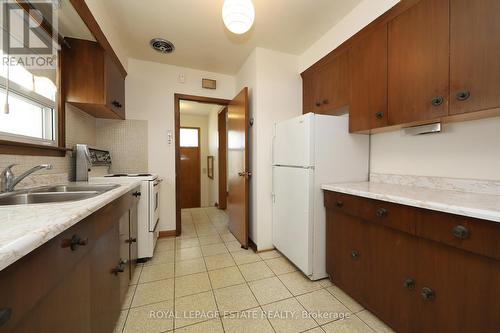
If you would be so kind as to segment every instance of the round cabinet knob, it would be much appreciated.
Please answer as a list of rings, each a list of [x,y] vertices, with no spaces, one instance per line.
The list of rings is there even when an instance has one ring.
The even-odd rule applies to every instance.
[[[137,238],[130,238],[126,240],[126,243],[131,243],[129,244],[137,242]]]
[[[329,100],[328,99],[324,99],[326,100],[323,100],[323,104],[325,105],[329,104]]]
[[[408,289],[414,289],[415,287],[415,281],[411,278],[406,278],[403,282],[403,286]]]
[[[343,203],[342,201],[336,201],[336,207],[341,208],[342,208],[344,204]]]
[[[355,250],[351,252],[351,256],[353,260],[357,260],[360,256],[360,253],[357,251]]]
[[[77,250],[79,246],[86,246],[88,243],[88,237],[87,239],[83,239],[79,236],[77,235],[73,235],[71,239],[64,239],[61,244],[62,249],[63,248],[67,248],[68,247],[73,251]]]
[[[470,94],[471,95],[469,91],[461,91],[456,94],[456,99],[459,101],[464,101],[470,98]]]
[[[315,104],[318,108],[319,106],[320,108],[321,104],[320,102],[316,102]]]
[[[117,273],[123,273],[125,270],[125,264],[127,263],[122,260],[120,260],[119,264],[112,269],[111,272],[112,274],[117,275],[119,274]]]
[[[380,218],[388,216],[387,215],[387,210],[383,208],[378,208],[380,209],[377,209],[376,213],[377,217],[381,217]]]
[[[460,225],[458,225],[454,227],[452,231],[455,238],[461,239],[463,240],[469,238],[470,234],[469,230],[464,226]]]
[[[135,197],[140,197],[141,196],[141,192],[137,191],[136,191],[131,194]]]
[[[376,112],[375,115],[376,119],[382,119],[384,117],[384,113],[382,112]]]
[[[436,296],[434,291],[431,289],[427,287],[423,287],[422,290],[421,295],[423,300],[429,301],[434,300]]]
[[[10,308],[0,308],[0,327],[4,325],[10,318],[12,314],[12,309]]]
[[[431,102],[433,106],[437,106],[435,107],[442,105],[444,101],[444,98],[441,96],[437,96],[433,97]]]

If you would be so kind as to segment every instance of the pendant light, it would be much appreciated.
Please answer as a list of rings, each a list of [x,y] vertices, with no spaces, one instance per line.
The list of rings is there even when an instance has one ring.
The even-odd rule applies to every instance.
[[[230,32],[237,34],[243,34],[247,32],[252,26],[254,22],[255,16],[255,10],[253,4],[251,0],[225,0],[222,9],[222,17],[225,25]]]

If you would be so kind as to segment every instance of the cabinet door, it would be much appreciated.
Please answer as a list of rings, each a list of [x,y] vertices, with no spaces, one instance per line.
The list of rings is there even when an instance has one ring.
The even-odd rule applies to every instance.
[[[116,321],[119,316],[121,308],[120,291],[120,276],[122,273],[113,270],[119,268],[120,258],[119,223],[114,223],[99,239],[96,243],[91,252],[92,265],[91,268],[91,320],[92,332],[112,332]]]
[[[310,112],[314,112],[314,108],[315,80],[315,76],[312,71],[309,71],[302,73],[303,97],[303,115]]]
[[[419,332],[498,332],[500,328],[500,303],[498,299],[500,292],[500,263],[495,260],[476,255],[437,243],[420,239],[417,259],[418,271],[417,275],[419,304],[418,314]]]
[[[112,59],[106,54],[105,62],[106,86],[106,105],[115,112],[123,119],[125,119],[125,79],[120,71],[118,67]]]
[[[388,99],[389,125],[401,124],[434,119],[448,115],[449,85],[449,0],[423,0],[389,22],[388,43],[389,47],[388,56]]]
[[[337,55],[317,71],[314,86],[314,113],[332,114],[336,110],[349,104],[350,96],[349,63],[349,54],[346,50]]]
[[[136,267],[138,256],[138,241],[137,243],[138,235],[138,208],[136,204],[130,209],[130,242],[131,240],[130,247],[130,278],[132,278]]]
[[[349,54],[350,66],[351,94],[349,110],[349,128],[350,132],[367,131],[374,128],[386,126],[388,117],[387,110],[387,25],[383,25],[368,36],[358,41],[351,49]]]
[[[127,210],[121,217],[119,221],[119,231],[120,253],[120,263],[124,263],[123,267],[124,271],[119,274],[120,286],[120,298],[122,303],[125,298],[128,288],[131,274],[130,269],[131,265],[130,264],[130,210]]]
[[[451,0],[450,57],[451,83],[450,114],[458,114],[500,107],[500,23],[499,17],[500,9],[500,0]]]

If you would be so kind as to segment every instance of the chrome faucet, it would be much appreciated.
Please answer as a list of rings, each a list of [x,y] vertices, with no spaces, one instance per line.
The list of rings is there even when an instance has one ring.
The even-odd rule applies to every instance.
[[[36,171],[44,169],[49,170],[53,169],[51,164],[42,164],[34,167],[26,171],[19,176],[15,177],[13,172],[12,172],[11,168],[17,164],[11,164],[4,169],[0,175],[0,192],[3,193],[8,192],[12,192],[17,184],[25,178]]]

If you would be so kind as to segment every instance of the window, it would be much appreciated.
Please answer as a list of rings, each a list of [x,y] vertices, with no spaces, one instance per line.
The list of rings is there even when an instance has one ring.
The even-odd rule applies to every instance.
[[[195,128],[180,128],[180,147],[198,147],[199,145],[199,129]]]

